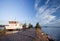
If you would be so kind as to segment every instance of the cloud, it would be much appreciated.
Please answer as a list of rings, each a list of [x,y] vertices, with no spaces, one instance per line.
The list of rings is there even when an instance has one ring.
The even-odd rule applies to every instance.
[[[44,3],[47,4],[48,4],[49,0],[48,0]]]
[[[36,0],[35,5],[36,10],[38,6],[38,5],[40,1],[41,0]]]
[[[51,21],[56,20],[56,18],[57,16],[53,15],[60,8],[60,5],[57,6],[55,6],[55,5],[57,5],[56,3],[55,5],[52,5],[53,4],[53,1],[51,5],[54,7],[51,7],[49,5],[46,5],[49,4],[50,0],[48,0],[45,3],[45,4],[39,7],[38,7],[39,3],[41,0],[36,0],[35,7],[37,9],[36,16],[38,18],[38,20],[40,20],[40,22],[42,24],[44,23],[44,24],[47,24],[50,23]],[[55,7],[54,6],[55,6]]]
[[[60,28],[60,19],[56,20],[55,21],[50,23],[51,24],[47,24],[47,26],[59,26]]]

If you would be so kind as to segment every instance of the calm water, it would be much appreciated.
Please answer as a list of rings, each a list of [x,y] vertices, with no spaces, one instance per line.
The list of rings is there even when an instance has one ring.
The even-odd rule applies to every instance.
[[[47,27],[42,27],[42,31],[46,33],[56,40],[56,41],[60,41],[60,27],[49,27],[45,28]]]

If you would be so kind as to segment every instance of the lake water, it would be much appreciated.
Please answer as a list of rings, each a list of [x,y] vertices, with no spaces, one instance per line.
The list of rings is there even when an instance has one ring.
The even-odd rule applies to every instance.
[[[42,31],[46,33],[51,36],[51,37],[57,41],[60,41],[60,27],[42,27]]]

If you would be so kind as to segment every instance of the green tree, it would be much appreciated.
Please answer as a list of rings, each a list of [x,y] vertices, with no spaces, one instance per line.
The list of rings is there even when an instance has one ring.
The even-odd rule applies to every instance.
[[[26,23],[23,24],[23,29],[26,29]]]
[[[29,22],[28,28],[33,28],[33,25],[30,23]]]
[[[39,23],[36,23],[36,24],[35,28],[38,29],[36,28],[41,29],[41,25],[40,27]]]

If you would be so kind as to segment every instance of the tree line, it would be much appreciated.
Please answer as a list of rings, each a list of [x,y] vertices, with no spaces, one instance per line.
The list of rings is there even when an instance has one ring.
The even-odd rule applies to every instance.
[[[28,27],[26,23],[23,24],[23,29],[30,28],[28,29],[32,28],[36,28],[37,30],[37,28],[41,29],[41,27],[39,23],[35,23],[37,24],[34,26],[30,23],[29,22]]]

